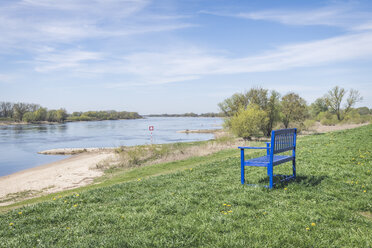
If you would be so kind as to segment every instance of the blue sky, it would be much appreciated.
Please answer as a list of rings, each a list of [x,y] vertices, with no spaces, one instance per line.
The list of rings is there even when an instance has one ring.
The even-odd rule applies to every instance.
[[[119,110],[136,111],[142,114],[157,113],[218,112],[217,104],[234,93],[246,91],[253,87],[261,87],[278,91],[283,95],[289,92],[298,93],[310,103],[337,85],[349,89],[358,89],[365,100],[357,105],[372,107],[372,1],[279,1],[189,0],[179,1],[161,0],[66,0],[62,1],[42,0],[0,0],[0,101],[38,103],[50,109],[65,107],[68,111],[107,110]]]

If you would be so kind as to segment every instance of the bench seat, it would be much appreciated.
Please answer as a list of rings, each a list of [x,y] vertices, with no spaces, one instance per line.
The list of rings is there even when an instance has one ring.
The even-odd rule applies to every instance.
[[[266,156],[255,158],[244,161],[244,165],[247,166],[266,167],[268,167],[270,163],[270,155]],[[273,166],[283,163],[291,161],[295,160],[293,156],[278,155],[274,155],[273,158]]]

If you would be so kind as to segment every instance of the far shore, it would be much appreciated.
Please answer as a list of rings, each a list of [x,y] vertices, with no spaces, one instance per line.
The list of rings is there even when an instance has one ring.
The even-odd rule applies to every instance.
[[[0,126],[4,126],[19,125],[46,125],[61,124],[73,122],[83,122],[102,121],[113,121],[115,120],[66,120],[62,122],[54,122],[44,121],[26,122],[22,121],[18,122],[14,121],[0,121]],[[134,120],[132,119],[116,119],[115,121],[118,120]]]

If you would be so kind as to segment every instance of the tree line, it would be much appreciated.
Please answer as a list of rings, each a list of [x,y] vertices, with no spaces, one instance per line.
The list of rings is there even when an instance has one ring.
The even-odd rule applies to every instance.
[[[66,110],[62,108],[57,110],[49,110],[46,108],[42,107],[38,104],[22,103],[0,102],[0,121],[8,121],[33,123],[44,122],[54,122],[77,121],[109,120],[128,119],[134,119],[143,118],[136,112],[130,112],[124,111],[118,112],[113,110],[105,111],[98,111],[76,112],[71,113],[73,114],[68,114]]]
[[[327,92],[324,96],[317,99],[311,105],[307,105],[306,101],[296,93],[290,92],[283,96],[274,90],[270,91],[262,88],[253,88],[244,93],[237,93],[226,99],[218,105],[222,113],[226,114],[225,126],[238,136],[246,139],[263,135],[269,137],[274,127],[282,128],[295,127],[302,129],[318,121],[325,125],[333,125],[343,122],[361,122],[370,121],[372,112],[369,108],[365,107],[354,109],[355,104],[363,99],[357,90],[351,89],[349,91],[337,86]]]
[[[68,118],[68,120],[73,121],[83,121],[104,120],[109,120],[128,119],[137,119],[144,118],[136,112],[131,112],[123,111],[119,112],[114,110],[110,110],[108,111],[97,111],[77,112],[73,112]]]

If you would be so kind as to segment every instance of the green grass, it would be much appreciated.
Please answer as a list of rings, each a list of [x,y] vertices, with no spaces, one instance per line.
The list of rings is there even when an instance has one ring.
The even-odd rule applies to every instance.
[[[8,212],[0,215],[0,247],[217,247],[372,247],[372,193],[372,155],[372,124],[352,130],[302,137],[298,140],[297,161],[298,180],[287,185],[282,185],[273,190],[240,185],[239,150],[228,150],[203,158],[198,158],[177,162],[176,166],[171,163],[139,168],[107,180],[105,186],[91,186],[77,195],[58,197],[54,200],[50,197],[47,201]],[[265,170],[261,168],[247,168],[246,181],[265,183]],[[289,172],[289,164],[276,167],[276,172]],[[129,182],[118,183],[128,177]],[[131,181],[135,178],[141,178],[140,181]],[[170,174],[148,177],[164,173]]]

